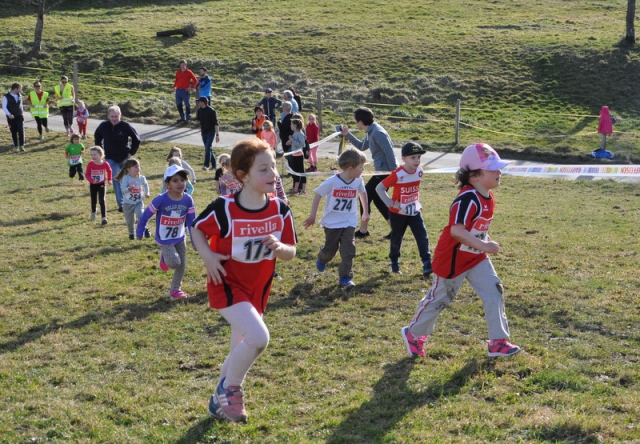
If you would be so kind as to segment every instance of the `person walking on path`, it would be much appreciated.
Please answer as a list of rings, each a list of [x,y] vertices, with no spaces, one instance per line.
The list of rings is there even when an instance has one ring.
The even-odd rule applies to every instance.
[[[196,87],[196,95],[199,100],[202,96],[208,99],[207,105],[211,105],[211,94],[212,82],[211,78],[207,74],[207,69],[203,67],[200,70],[200,78]]]
[[[42,85],[40,80],[34,82],[34,90],[31,91],[27,97],[27,101],[31,104],[30,111],[32,116],[36,122],[39,135],[39,140],[44,140],[43,131],[43,126],[46,132],[49,132],[48,124],[49,108],[49,96],[48,92],[42,90]]]
[[[282,101],[272,96],[273,92],[271,88],[266,88],[264,98],[257,104],[263,107],[264,113],[271,121],[275,127],[276,121],[276,109],[282,105]]]
[[[212,148],[212,144],[215,136],[216,143],[220,143],[219,130],[219,123],[216,111],[209,104],[207,97],[203,96],[198,99],[199,107],[196,116],[196,121],[200,124],[203,143],[205,148],[203,170],[206,171],[210,169],[214,170],[216,167],[216,159]]]
[[[174,89],[176,105],[180,115],[179,121],[189,121],[191,118],[190,93],[198,84],[198,80],[193,72],[187,68],[187,64],[186,60],[181,60],[179,64],[180,68],[176,72],[173,88]]]
[[[73,105],[75,101],[75,92],[73,86],[68,81],[68,76],[61,76],[60,85],[56,85],[54,88],[56,101],[63,119],[63,123],[65,127],[67,135],[68,136],[73,133],[72,123],[73,125]]]
[[[362,141],[353,136],[346,125],[342,125],[342,135],[347,137],[350,142],[358,149],[362,151],[370,149],[376,171],[392,171],[398,168],[397,160],[396,160],[391,139],[386,130],[380,125],[374,121],[375,117],[373,111],[365,107],[357,109],[354,113],[357,128],[366,133]],[[375,190],[378,184],[388,176],[388,174],[371,176],[365,187],[367,192],[368,200],[368,213],[371,214],[371,201],[373,201],[376,207],[385,220],[389,223],[389,214],[388,207]],[[368,231],[363,232],[362,228],[355,233],[355,238],[363,238],[370,235]],[[391,233],[384,237],[390,239]]]
[[[114,177],[116,176],[123,167],[124,161],[136,154],[140,145],[141,139],[134,127],[127,122],[122,121],[122,114],[119,106],[115,105],[108,108],[108,120],[104,121],[97,127],[94,135],[95,139],[95,145],[103,147],[105,155],[105,159],[110,166]],[[119,212],[123,211],[122,205],[123,197],[119,182],[113,187]]]
[[[16,148],[18,152],[25,152],[24,113],[22,95],[21,96],[22,86],[20,83],[12,83],[10,92],[9,92],[2,97],[2,107],[7,119],[8,125],[11,133],[13,144]]]

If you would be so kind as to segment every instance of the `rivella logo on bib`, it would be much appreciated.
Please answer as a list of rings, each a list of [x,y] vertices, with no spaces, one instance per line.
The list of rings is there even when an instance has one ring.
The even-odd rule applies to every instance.
[[[186,216],[178,217],[171,217],[166,215],[162,215],[161,218],[160,224],[164,226],[179,226],[185,223]]]
[[[357,195],[357,190],[353,189],[334,189],[333,192],[333,197],[338,198],[342,198],[351,199],[356,197]]]
[[[283,222],[280,216],[273,216],[269,218],[260,220],[233,220],[233,230],[234,236],[245,237],[249,237],[266,236],[273,233],[280,232],[283,230]]]

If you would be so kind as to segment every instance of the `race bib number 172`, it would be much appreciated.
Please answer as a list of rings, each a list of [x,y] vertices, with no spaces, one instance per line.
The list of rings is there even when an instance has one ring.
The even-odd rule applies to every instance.
[[[283,219],[279,216],[273,216],[269,218],[258,220],[249,220],[237,219],[232,221],[232,258],[237,261],[245,263],[256,263],[265,260],[270,260],[274,259],[273,251],[268,248],[262,242],[267,236],[272,235],[280,240],[282,235],[283,225]]]

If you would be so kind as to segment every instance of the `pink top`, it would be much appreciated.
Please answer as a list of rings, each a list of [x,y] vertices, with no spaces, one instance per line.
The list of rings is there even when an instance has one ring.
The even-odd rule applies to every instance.
[[[601,108],[598,129],[598,133],[606,135],[612,134],[613,130],[612,129],[612,122],[608,106],[604,106]]]
[[[275,149],[277,142],[276,135],[274,131],[273,130],[267,131],[262,130],[261,139],[265,141],[274,149]]]

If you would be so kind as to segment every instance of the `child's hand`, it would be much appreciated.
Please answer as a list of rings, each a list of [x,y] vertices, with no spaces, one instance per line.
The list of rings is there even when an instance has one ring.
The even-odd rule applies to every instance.
[[[192,182],[192,184],[196,184],[197,182],[195,178]]]
[[[370,216],[369,213],[363,212],[362,216],[361,218],[362,222],[366,222],[370,220]]]
[[[145,198],[149,198],[150,196],[150,194],[146,194],[145,197]]]
[[[222,277],[228,275],[221,262],[231,259],[229,255],[224,255],[214,252],[210,252],[210,254],[201,255],[207,272],[207,282],[211,282],[215,285],[218,285],[222,283]]]
[[[109,180],[107,181],[108,185],[112,185],[112,180]]]
[[[393,206],[392,204],[392,208],[399,210],[400,210],[401,206],[400,202],[398,201],[394,201]]]
[[[303,222],[303,227],[304,225],[305,229],[311,227],[309,226],[313,226],[315,222],[315,216],[310,216]]]
[[[280,250],[281,251],[284,246],[274,235],[269,235],[262,240],[262,243],[268,248],[277,254]]]
[[[500,246],[497,242],[493,241],[488,241],[490,242],[485,242],[485,252],[490,253],[498,253],[500,249]]]

